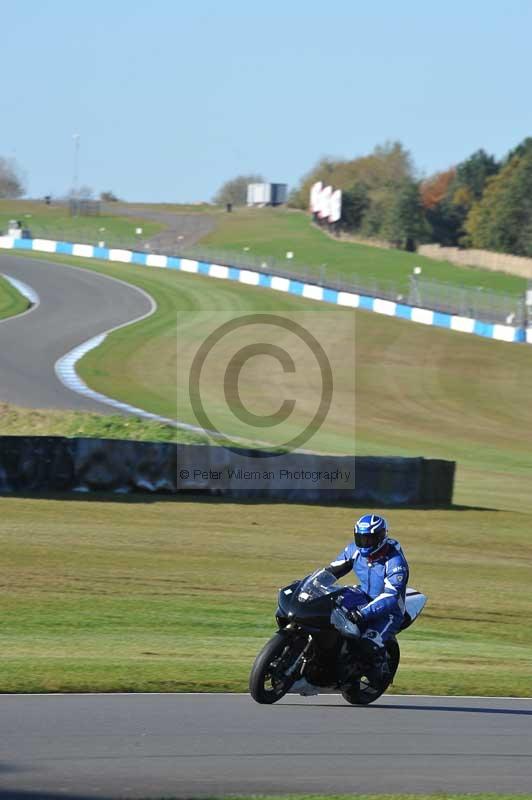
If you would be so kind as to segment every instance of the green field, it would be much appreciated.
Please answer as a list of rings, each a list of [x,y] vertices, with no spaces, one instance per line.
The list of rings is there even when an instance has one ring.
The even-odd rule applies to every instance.
[[[104,241],[109,245],[127,243],[131,246],[137,239],[141,241],[154,235],[163,229],[164,225],[141,218],[123,217],[110,215],[88,216],[70,216],[65,205],[55,205],[47,206],[43,203],[31,201],[0,200],[0,232],[5,234],[10,219],[21,220],[23,227],[29,228],[33,238],[47,238],[58,240],[93,243]],[[135,231],[137,227],[142,227],[143,235],[137,238]]]
[[[421,620],[401,637],[404,656],[395,691],[532,696],[532,629],[526,624],[532,608],[525,582],[532,549],[531,456],[528,432],[532,424],[530,353],[528,347],[504,344],[362,312],[346,312],[282,294],[176,272],[61,258],[65,262],[119,277],[146,289],[158,301],[158,313],[136,325],[116,332],[80,363],[83,377],[95,389],[156,412],[196,422],[177,377],[178,353],[188,355],[201,343],[208,318],[217,313],[232,317],[251,312],[323,314],[312,326],[328,348],[340,346],[346,334],[339,322],[346,314],[355,321],[356,415],[356,453],[450,457],[458,461],[455,507],[447,509],[393,510],[388,513],[394,532],[404,543],[412,568],[412,584],[429,594],[430,602]],[[5,612],[0,620],[4,660],[0,688],[11,691],[244,689],[252,658],[272,630],[276,587],[331,559],[347,540],[357,509],[134,498],[32,499],[5,497],[0,532],[5,565]],[[312,441],[316,450],[344,452],[353,448],[345,413],[351,368],[346,358],[336,377],[338,397],[330,419]],[[206,393],[232,436],[241,433],[240,425],[228,417],[210,385]],[[256,391],[257,371],[242,376],[244,390]],[[271,404],[280,388],[274,381],[259,400]],[[352,342],[345,342],[342,352],[352,353]]]
[[[359,311],[354,313],[355,329],[356,403],[355,445],[357,454],[404,455],[449,458],[458,462],[455,502],[464,505],[532,512],[531,474],[532,462],[528,433],[532,425],[532,404],[523,401],[532,391],[529,347],[501,343]],[[80,375],[96,390],[165,416],[176,416],[184,422],[198,423],[187,400],[185,385],[176,386],[177,345],[188,353],[201,342],[201,323],[207,313],[222,312],[228,316],[260,311],[291,313],[301,310],[323,313],[324,326],[319,339],[326,337],[331,314],[346,314],[338,309],[280,293],[175,272],[76,259],[66,261],[122,278],[148,291],[160,305],[157,314],[133,326],[117,331],[79,363]],[[353,433],[349,417],[347,426],[344,410],[351,400],[351,364],[346,360],[345,373],[339,372],[332,415],[308,445],[320,452],[353,452]],[[230,414],[222,400],[210,386],[206,386],[226,435],[250,435],[250,429]],[[266,402],[274,402],[275,388],[262,381]],[[305,403],[289,424],[295,428],[307,411]],[[251,437],[255,442],[266,439],[264,430],[254,429]],[[255,390],[256,371],[249,371],[250,396]],[[330,343],[334,344],[345,329],[331,331]]]
[[[415,265],[423,268],[423,277],[457,286],[478,287],[521,297],[526,289],[525,279],[501,273],[459,266],[394,249],[384,249],[354,242],[334,240],[311,224],[308,214],[293,209],[279,208],[250,209],[238,208],[228,215],[221,207],[209,205],[186,205],[129,203],[139,217],[119,217],[119,208],[116,216],[70,217],[64,206],[49,206],[33,201],[0,200],[0,231],[6,228],[9,219],[19,219],[32,230],[34,236],[92,243],[102,240],[109,245],[132,247],[136,242],[135,228],[143,227],[141,241],[161,231],[166,225],[143,219],[143,213],[208,214],[215,220],[216,228],[200,242],[198,252],[212,252],[212,261],[222,251],[229,255],[233,253],[243,258],[262,259],[272,257],[279,259],[285,268],[305,273],[310,267],[310,273],[336,280],[345,280],[354,274],[360,277],[362,283],[376,281],[387,285],[391,282],[403,293],[408,292],[409,278]],[[295,253],[293,260],[286,260],[288,251]]]
[[[3,597],[0,624],[2,647],[1,691],[120,691],[245,690],[251,663],[262,644],[273,632],[276,588],[331,560],[350,538],[355,509],[161,499],[138,497],[39,499],[3,498],[0,540],[2,555]],[[404,657],[393,691],[408,693],[471,694],[532,696],[532,639],[530,594],[515,587],[526,587],[532,553],[529,515],[471,510],[397,510],[388,513],[393,530],[404,546],[412,567],[411,583],[428,594],[429,603],[420,620],[400,637]]]
[[[502,273],[463,267],[394,249],[385,249],[347,241],[336,241],[312,225],[308,214],[299,211],[280,208],[248,209],[238,208],[233,214],[217,215],[217,228],[201,241],[201,245],[215,249],[233,251],[241,256],[275,257],[283,261],[286,269],[300,271],[308,265],[319,273],[323,265],[329,278],[346,279],[355,272],[362,280],[393,281],[403,291],[408,290],[408,280],[415,266],[421,266],[424,278],[470,287],[481,286],[490,290],[523,296],[527,284],[524,279]],[[294,252],[294,259],[286,260],[286,252]]]
[[[24,297],[0,274],[0,320],[20,313],[26,310],[29,306],[28,300]]]

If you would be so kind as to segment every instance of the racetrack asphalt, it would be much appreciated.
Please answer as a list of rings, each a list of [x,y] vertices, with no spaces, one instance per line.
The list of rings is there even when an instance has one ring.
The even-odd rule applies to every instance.
[[[34,289],[40,297],[40,304],[29,313],[0,321],[0,400],[24,407],[66,409],[96,411],[104,414],[117,413],[110,406],[82,396],[66,388],[55,375],[54,368],[56,360],[72,349],[98,334],[147,314],[153,308],[149,297],[134,287],[91,271],[19,256],[0,254],[0,273],[20,280]]]
[[[0,798],[34,797],[93,798],[142,798],[220,796],[231,793],[335,793],[532,792],[532,699],[387,696],[368,707],[350,707],[337,694],[313,698],[287,697],[274,706],[259,706],[246,695],[123,694],[119,695],[0,695]]]
[[[149,244],[151,252],[156,253],[176,255],[187,250],[217,227],[214,215],[207,213],[190,213],[156,210],[147,206],[133,204],[107,203],[102,208],[103,213],[113,216],[128,216],[151,220],[164,226],[163,230],[143,242]],[[132,243],[133,248],[137,243]]]

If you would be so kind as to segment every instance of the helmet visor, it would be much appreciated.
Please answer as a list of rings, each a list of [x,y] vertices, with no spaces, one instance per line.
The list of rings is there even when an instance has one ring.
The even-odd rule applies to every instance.
[[[368,534],[360,533],[355,531],[354,536],[356,546],[360,548],[367,548],[374,549],[383,542],[386,536],[386,532],[382,531]]]

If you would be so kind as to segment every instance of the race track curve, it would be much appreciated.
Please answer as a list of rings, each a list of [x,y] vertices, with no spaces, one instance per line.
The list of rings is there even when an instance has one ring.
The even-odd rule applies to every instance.
[[[350,707],[336,694],[314,698],[287,697],[275,706],[258,706],[247,695],[126,694],[118,695],[0,695],[0,798],[143,798],[215,796],[238,793],[372,793],[497,792],[518,793],[532,790],[532,699],[389,696],[368,707]]]
[[[118,412],[110,406],[82,396],[66,388],[55,375],[54,366],[58,359],[72,349],[98,334],[148,314],[153,310],[153,300],[137,288],[94,272],[45,261],[2,254],[0,256],[0,273],[20,280],[34,289],[40,298],[40,304],[29,313],[3,320],[0,324],[0,400],[24,407],[86,410],[109,414]]]

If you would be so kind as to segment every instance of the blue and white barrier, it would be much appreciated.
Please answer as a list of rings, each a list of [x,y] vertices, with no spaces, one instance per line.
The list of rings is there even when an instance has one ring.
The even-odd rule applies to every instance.
[[[487,323],[472,318],[453,315],[350,292],[339,291],[314,284],[250,270],[189,259],[81,244],[77,244],[43,239],[18,239],[7,236],[0,236],[0,248],[32,251],[90,258],[150,267],[173,269],[214,278],[231,280],[252,286],[256,286],[289,293],[309,299],[331,303],[341,306],[361,309],[419,323],[507,342],[527,342],[532,344],[532,327],[526,330],[509,325]]]

